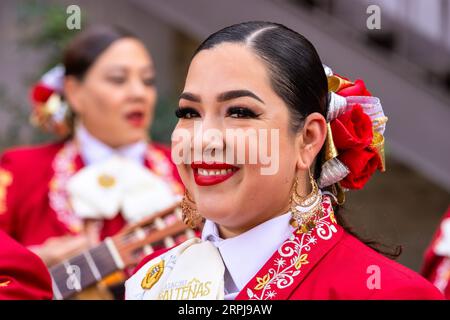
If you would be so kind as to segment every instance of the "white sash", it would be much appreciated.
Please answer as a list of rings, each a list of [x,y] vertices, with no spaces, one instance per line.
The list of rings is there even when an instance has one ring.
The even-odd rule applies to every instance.
[[[133,275],[125,284],[126,291],[125,298],[128,300],[224,300],[224,277],[225,267],[218,250],[211,242],[195,238],[187,241],[164,254],[148,262]]]

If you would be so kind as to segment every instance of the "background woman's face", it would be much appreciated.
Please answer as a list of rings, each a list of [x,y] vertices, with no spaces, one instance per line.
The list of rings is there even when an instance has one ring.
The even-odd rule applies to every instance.
[[[279,96],[273,91],[265,64],[250,49],[238,44],[225,43],[208,50],[204,50],[198,53],[191,63],[177,113],[180,118],[175,133],[181,129],[188,130],[194,138],[194,123],[201,124],[204,133],[207,129],[216,129],[223,133],[223,140],[212,142],[205,137],[202,141],[202,151],[213,146],[215,152],[226,154],[228,148],[235,148],[237,144],[231,142],[226,134],[227,129],[245,129],[267,130],[269,138],[271,129],[279,130],[278,150],[270,144],[266,147],[272,151],[272,157],[278,157],[279,161],[278,171],[270,175],[261,175],[261,168],[265,166],[259,162],[255,164],[226,163],[235,166],[230,176],[229,171],[213,170],[204,164],[192,167],[190,162],[178,165],[178,169],[184,183],[195,201],[198,211],[205,217],[215,222],[232,233],[242,232],[266,220],[274,215],[284,213],[288,210],[289,196],[293,182],[298,152],[295,142],[295,136],[290,130],[289,115],[288,108]],[[246,139],[245,150],[246,156],[262,147],[260,140],[253,147]],[[205,179],[204,174],[216,174],[213,178],[209,177]],[[194,144],[190,143],[189,151],[194,152]],[[179,147],[178,142],[174,140],[173,149]]]
[[[141,42],[132,38],[123,38],[112,43],[97,59],[87,72],[84,79],[77,86],[75,97],[71,103],[82,123],[92,135],[112,147],[117,147],[132,143],[147,138],[149,127],[152,121],[157,94],[154,84],[155,72],[152,60],[147,50]]]

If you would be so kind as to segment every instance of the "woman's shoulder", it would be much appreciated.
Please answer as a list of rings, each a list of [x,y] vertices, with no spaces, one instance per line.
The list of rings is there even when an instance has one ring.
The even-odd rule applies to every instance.
[[[0,242],[2,245],[2,249],[0,252],[0,273],[3,277],[0,277],[0,300],[5,299],[52,299],[52,293],[51,278],[43,262],[34,254],[8,236],[7,234],[0,230]]]
[[[28,146],[23,146],[13,147],[5,150],[0,157],[0,165],[9,167],[13,169],[17,167],[21,169],[27,169],[23,166],[28,167],[31,165],[41,165],[46,162],[52,161],[58,151],[64,146],[65,142],[63,141],[56,142],[36,145]]]
[[[342,239],[328,255],[327,260],[332,261],[335,284],[341,287],[346,287],[349,291],[350,296],[354,293],[359,294],[368,299],[443,299],[442,294],[429,282],[417,273],[401,264],[386,257],[372,249],[350,234],[345,233]],[[355,289],[352,293],[351,287]]]

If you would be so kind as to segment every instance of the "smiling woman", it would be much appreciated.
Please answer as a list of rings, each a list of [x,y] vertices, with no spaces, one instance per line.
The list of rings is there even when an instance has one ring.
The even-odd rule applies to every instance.
[[[152,122],[157,94],[155,83],[155,67],[151,56],[142,41],[130,33],[117,28],[105,27],[93,27],[78,34],[64,51],[63,64],[45,75],[33,89],[34,122],[61,135],[63,140],[54,143],[31,147],[21,147],[8,150],[0,158],[0,228],[40,256],[49,267],[88,248],[100,240],[115,234],[127,224],[136,222],[175,203],[183,189],[175,167],[171,162],[169,149],[151,141],[147,135]]]
[[[212,138],[208,131],[240,130],[247,140],[246,130],[255,128],[258,132],[279,131],[279,152],[274,152],[269,139],[265,143],[279,161],[278,171],[262,175],[262,163],[237,163],[236,159],[204,160],[176,164],[187,191],[182,204],[185,222],[192,225],[204,218],[205,222],[201,239],[192,239],[168,251],[156,252],[145,259],[126,283],[126,298],[131,299],[436,299],[443,298],[432,285],[415,273],[374,251],[349,233],[337,221],[334,210],[342,200],[342,185],[361,188],[376,168],[382,168],[381,154],[385,118],[377,99],[361,93],[350,80],[333,74],[330,68],[324,68],[314,47],[306,38],[282,25],[268,22],[247,22],[225,28],[213,34],[200,45],[191,62],[177,113],[179,121],[175,131],[189,132],[192,139],[174,140],[172,148],[176,150],[181,142],[189,145],[182,149],[195,153],[196,126],[202,127],[201,154],[223,155],[227,149],[237,147],[224,133],[221,139]],[[354,165],[348,158],[362,162],[361,153],[367,159],[372,159],[371,170],[365,165]],[[244,144],[245,155],[252,155],[256,146]],[[333,142],[334,131],[338,132],[335,146]],[[338,158],[352,149],[350,156]],[[147,286],[149,277],[155,280]],[[337,145],[341,153],[336,155]]]

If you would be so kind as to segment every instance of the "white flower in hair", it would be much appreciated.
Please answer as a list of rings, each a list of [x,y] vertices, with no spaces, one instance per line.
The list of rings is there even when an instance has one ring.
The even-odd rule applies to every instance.
[[[41,79],[41,83],[52,89],[56,92],[61,93],[63,92],[65,69],[63,65],[59,64],[53,68],[43,75]]]

